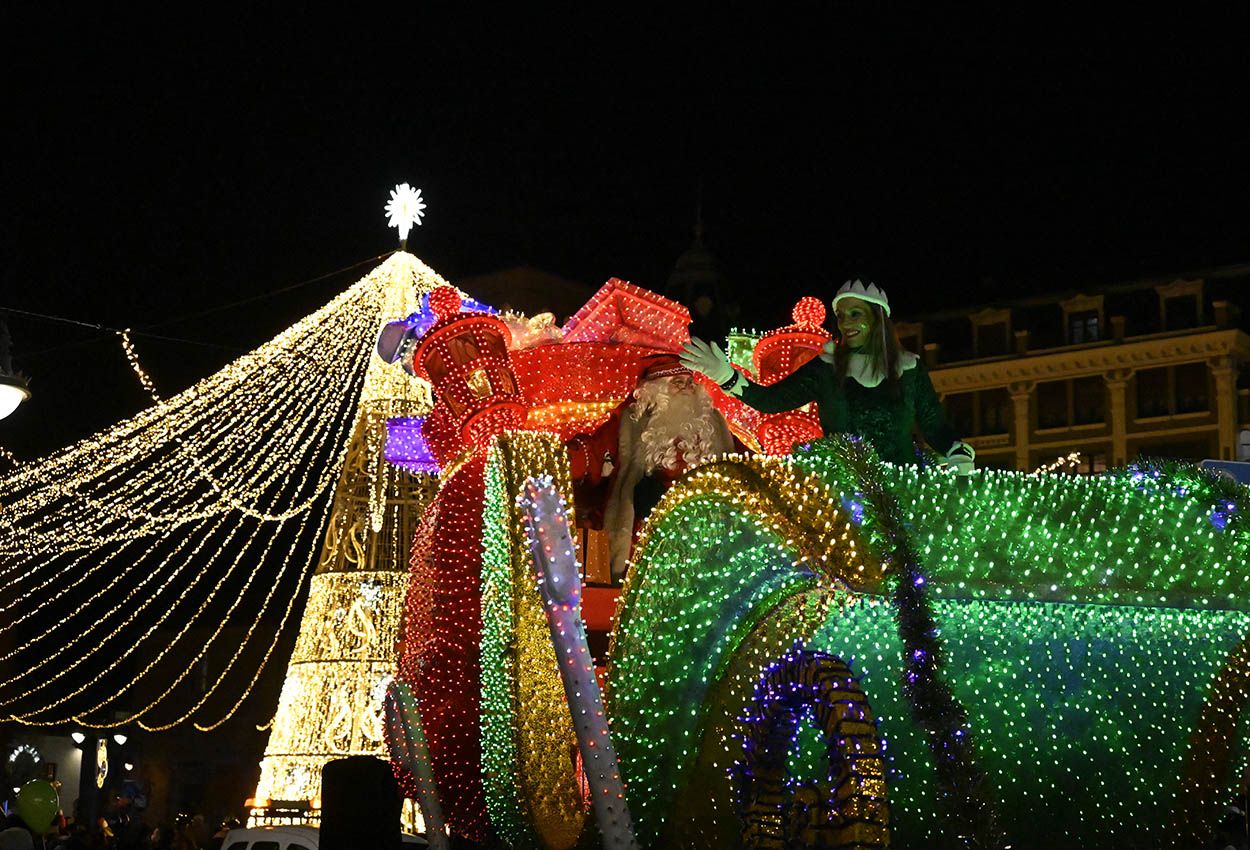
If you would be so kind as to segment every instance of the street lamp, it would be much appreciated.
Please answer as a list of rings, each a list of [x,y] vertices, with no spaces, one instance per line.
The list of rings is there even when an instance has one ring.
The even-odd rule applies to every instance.
[[[76,745],[82,745],[86,738],[85,734],[79,731],[74,731],[76,732],[72,732],[70,736]]]
[[[116,733],[113,735],[113,739],[118,746],[123,746],[128,739],[127,735],[120,733]]]
[[[0,320],[0,419],[6,418],[24,401],[30,397],[27,379],[13,371],[9,353],[10,339],[7,325]]]

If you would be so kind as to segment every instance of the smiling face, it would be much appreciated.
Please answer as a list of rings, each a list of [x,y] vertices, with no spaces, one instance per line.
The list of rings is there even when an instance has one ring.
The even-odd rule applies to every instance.
[[[837,323],[843,342],[848,348],[857,349],[863,346],[869,338],[875,321],[873,312],[870,304],[858,298],[849,297],[839,300],[835,311]]]

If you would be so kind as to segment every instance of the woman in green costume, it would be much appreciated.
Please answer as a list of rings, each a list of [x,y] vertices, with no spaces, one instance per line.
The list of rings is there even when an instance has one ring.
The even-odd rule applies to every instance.
[[[882,459],[894,463],[915,463],[917,459],[912,439],[914,426],[955,472],[966,475],[972,472],[975,453],[971,446],[959,440],[944,413],[927,372],[917,356],[900,347],[890,316],[890,305],[885,292],[873,284],[856,281],[847,282],[832,299],[840,336],[839,343],[829,342],[821,354],[775,385],[763,386],[749,381],[733,368],[719,346],[693,337],[679,357],[684,366],[707,375],[726,391],[762,413],[785,412],[815,401],[825,434],[846,433],[859,434],[871,443]]]

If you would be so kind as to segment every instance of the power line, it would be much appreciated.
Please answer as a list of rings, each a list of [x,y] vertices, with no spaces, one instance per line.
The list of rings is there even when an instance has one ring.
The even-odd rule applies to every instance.
[[[189,320],[268,298],[342,274],[353,271],[362,266],[380,261],[392,255],[395,251],[388,251],[383,254],[363,260],[346,267],[307,280],[254,296],[172,319],[145,326],[147,328],[156,328]],[[137,334],[143,331],[133,331]]]
[[[122,329],[75,319],[16,308],[0,306],[0,312],[96,330],[109,335],[95,337],[24,353],[22,357],[32,357],[109,340],[123,333],[158,340],[218,349],[236,353],[243,352],[242,348],[204,341],[153,333],[147,330],[179,323],[272,297],[352,271],[360,267],[384,259],[395,252],[391,251],[360,261],[351,265],[316,277],[243,299],[149,325],[139,329]]]
[[[237,351],[242,349],[215,343],[125,329],[114,328],[99,324],[85,322],[75,319],[8,307],[0,306],[0,313],[4,313],[89,328],[113,335],[128,333],[153,339]],[[98,337],[29,353],[23,356],[30,356],[102,340],[107,337]]]

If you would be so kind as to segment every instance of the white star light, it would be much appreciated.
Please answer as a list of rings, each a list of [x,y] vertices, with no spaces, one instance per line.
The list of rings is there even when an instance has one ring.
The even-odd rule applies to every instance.
[[[414,189],[406,182],[395,187],[390,194],[390,199],[386,205],[385,210],[388,215],[388,226],[397,227],[401,241],[406,240],[413,224],[420,225],[426,205],[422,199],[420,189]]]

